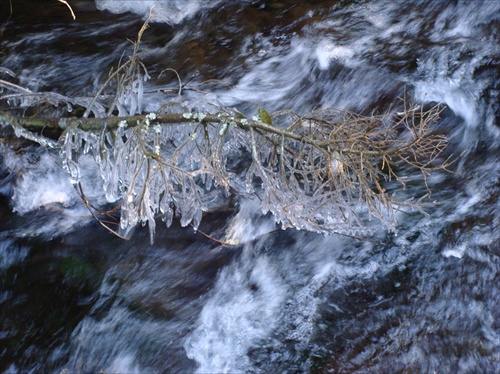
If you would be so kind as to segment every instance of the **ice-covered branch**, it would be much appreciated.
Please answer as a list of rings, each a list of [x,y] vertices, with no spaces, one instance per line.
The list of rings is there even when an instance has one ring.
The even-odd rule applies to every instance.
[[[449,163],[431,164],[443,151],[446,144],[445,136],[431,134],[431,124],[439,117],[439,106],[425,111],[408,110],[400,114],[364,117],[349,112],[332,109],[312,112],[302,116],[292,112],[275,113],[265,122],[258,116],[248,119],[231,109],[222,107],[218,113],[191,112],[138,115],[125,117],[44,119],[24,117],[0,111],[0,122],[14,126],[20,135],[43,144],[45,138],[28,131],[58,128],[63,132],[58,143],[64,166],[70,175],[72,183],[79,183],[78,154],[92,153],[101,170],[107,201],[121,203],[121,235],[126,237],[139,222],[148,223],[153,237],[158,215],[169,225],[177,214],[183,225],[192,224],[196,229],[204,212],[221,205],[229,191],[243,192],[228,164],[228,160],[237,158],[246,152],[252,161],[246,173],[244,192],[252,191],[261,197],[263,212],[271,211],[283,228],[290,227],[323,233],[334,232],[359,232],[371,229],[366,224],[372,216],[392,230],[396,229],[395,210],[405,206],[420,209],[422,205],[399,200],[387,192],[384,185],[393,179],[399,181],[404,189],[405,176],[395,170],[398,164],[406,163],[420,170],[424,178],[433,169],[445,169]]]
[[[93,118],[81,118],[73,117],[53,118],[25,117],[12,114],[4,111],[0,111],[0,124],[18,126],[28,130],[38,131],[48,129],[64,130],[70,127],[78,128],[85,131],[101,131],[106,128],[111,130],[121,127],[151,126],[158,125],[164,126],[181,124],[198,123],[204,126],[211,123],[222,124],[226,127],[231,126],[247,130],[253,129],[262,134],[280,137],[310,145],[330,153],[334,151],[343,153],[370,156],[390,156],[411,151],[413,147],[421,146],[424,141],[427,145],[440,143],[444,146],[446,142],[446,137],[438,135],[430,135],[428,125],[438,118],[441,109],[437,106],[421,113],[419,127],[420,137],[414,133],[414,137],[405,141],[401,139],[388,139],[391,131],[395,131],[396,127],[406,123],[413,112],[400,113],[400,119],[392,124],[391,128],[379,131],[385,127],[383,123],[388,116],[353,117],[348,111],[332,110],[319,111],[303,116],[290,112],[286,114],[298,118],[290,127],[284,128],[265,123],[259,118],[248,119],[240,115],[236,116],[227,114],[227,110],[217,114],[203,113],[177,113],[141,115],[117,117]],[[368,124],[372,129],[356,129],[357,133],[352,131],[346,134],[345,130],[353,131],[355,127],[363,126]],[[345,121],[345,116],[350,116],[348,124],[340,124],[339,120]],[[383,138],[383,144],[376,144],[376,140],[371,137]],[[297,125],[307,128],[297,132]],[[325,120],[324,115],[333,117]],[[340,147],[344,144],[349,147]]]
[[[147,23],[140,30],[131,56],[114,71],[93,97],[70,97],[51,92],[33,92],[12,82],[0,81],[0,124],[14,127],[16,134],[58,151],[72,183],[78,186],[80,182],[79,155],[91,153],[100,169],[107,201],[120,204],[121,212],[119,235],[126,238],[138,223],[149,225],[153,241],[157,218],[161,218],[168,227],[176,216],[184,226],[190,224],[197,228],[204,212],[224,206],[229,195],[257,194],[261,202],[263,213],[271,212],[281,226],[323,233],[342,232],[358,233],[373,230],[372,217],[380,221],[383,227],[396,231],[396,211],[409,208],[422,211],[423,204],[419,198],[412,200],[397,191],[406,189],[405,179],[419,172],[425,186],[428,174],[435,170],[447,170],[451,159],[441,159],[447,141],[445,136],[433,133],[432,125],[439,117],[441,108],[408,107],[405,99],[402,112],[363,116],[345,110],[325,109],[303,114],[286,111],[270,114],[262,108],[257,110],[258,115],[248,118],[237,111],[205,98],[198,102],[191,97],[182,97],[182,83],[176,96],[172,97],[152,113],[143,114],[144,82],[150,77],[139,57],[139,43]],[[60,131],[59,141],[54,141],[42,136],[47,129]]]

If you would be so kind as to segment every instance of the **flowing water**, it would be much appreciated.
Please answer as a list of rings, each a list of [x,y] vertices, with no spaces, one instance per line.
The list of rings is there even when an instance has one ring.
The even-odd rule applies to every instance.
[[[158,14],[143,38],[143,58],[153,79],[148,84],[144,110],[157,108],[168,88],[176,89],[177,77],[160,72],[167,68],[176,69],[185,85],[217,95],[218,100],[252,116],[260,105],[271,111],[286,108],[301,112],[320,107],[339,107],[367,114],[386,110],[405,93],[412,101],[446,105],[435,130],[450,137],[447,155],[465,152],[452,173],[435,173],[427,180],[438,205],[426,209],[430,216],[401,214],[398,235],[382,231],[365,241],[338,235],[324,237],[294,230],[278,231],[269,217],[261,217],[252,198],[238,202],[239,213],[209,213],[199,229],[216,237],[229,236],[239,239],[239,246],[222,247],[190,229],[175,225],[168,229],[158,227],[154,245],[150,245],[147,228],[137,228],[130,241],[120,241],[91,219],[56,157],[37,146],[22,144],[5,128],[0,139],[0,372],[115,373],[170,372],[226,373],[430,372],[487,373],[500,372],[500,307],[499,160],[500,4],[496,1],[391,1],[387,0],[327,1],[198,1],[70,1],[78,17],[74,22],[63,3],[13,0],[13,13],[7,23],[8,5],[1,3],[0,65],[17,73],[16,82],[31,89],[82,95],[95,92],[135,37],[153,2]],[[82,160],[86,194],[102,205],[101,180],[90,160]],[[425,184],[416,178],[408,182],[408,196],[425,194]]]

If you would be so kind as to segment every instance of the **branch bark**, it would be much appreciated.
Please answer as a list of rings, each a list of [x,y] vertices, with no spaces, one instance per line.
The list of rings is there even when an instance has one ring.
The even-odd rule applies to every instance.
[[[25,117],[12,114],[4,111],[0,111],[0,124],[18,126],[27,130],[36,131],[41,131],[45,129],[58,130],[62,131],[69,127],[75,127],[85,131],[100,131],[106,127],[109,129],[115,129],[120,126],[133,127],[144,125],[146,119],[148,119],[148,125],[154,125],[158,124],[163,125],[189,123],[199,123],[203,125],[211,123],[225,123],[229,126],[236,126],[244,130],[254,129],[269,134],[273,134],[307,144],[310,144],[319,149],[323,149],[330,153],[336,142],[335,140],[321,141],[316,140],[307,135],[302,135],[284,128],[268,124],[262,121],[244,118],[239,118],[223,114],[187,113],[174,113],[158,115],[153,119],[149,119],[147,115],[141,115],[117,117],[95,118],[83,118],[73,117],[53,118]],[[336,151],[346,154],[365,155],[376,156],[387,155],[400,152],[400,149],[394,152],[362,150],[357,150],[350,148],[340,149],[334,147]]]

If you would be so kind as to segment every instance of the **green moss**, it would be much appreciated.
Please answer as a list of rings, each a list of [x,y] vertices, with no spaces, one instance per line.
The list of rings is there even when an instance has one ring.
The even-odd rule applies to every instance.
[[[57,270],[64,275],[65,278],[84,278],[89,276],[93,270],[90,264],[87,263],[81,259],[76,258],[72,257],[64,257],[57,266]]]

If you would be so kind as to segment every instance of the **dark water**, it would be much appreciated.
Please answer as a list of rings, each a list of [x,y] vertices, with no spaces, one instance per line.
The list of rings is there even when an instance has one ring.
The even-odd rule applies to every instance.
[[[5,372],[197,372],[318,373],[341,372],[428,372],[487,373],[500,371],[500,311],[499,157],[500,7],[496,1],[287,1],[157,1],[171,21],[153,23],[143,36],[143,57],[152,79],[147,86],[146,110],[154,110],[177,84],[177,77],[159,73],[167,67],[177,69],[186,87],[216,94],[221,102],[253,115],[259,104],[271,111],[290,107],[298,112],[318,107],[339,107],[365,113],[387,110],[405,91],[414,102],[443,103],[446,107],[436,129],[450,138],[449,154],[465,153],[451,174],[437,173],[428,178],[433,198],[441,203],[426,210],[430,216],[401,214],[398,235],[381,232],[365,241],[336,235],[324,237],[292,230],[278,231],[267,217],[260,217],[253,201],[239,201],[240,213],[207,214],[200,229],[216,237],[236,236],[242,244],[227,249],[190,230],[175,225],[167,230],[158,225],[155,244],[150,246],[147,228],[138,228],[129,242],[114,237],[91,219],[52,153],[16,140],[8,128],[0,131],[0,371]],[[121,12],[127,2],[139,14],[144,1],[109,2],[71,1],[78,18],[73,23],[66,7],[51,1],[14,1],[11,19],[7,2],[1,2],[0,65],[17,73],[15,82],[30,88],[79,95],[94,93],[135,37],[142,23],[141,15]],[[88,195],[102,205],[101,181],[90,160],[82,159]],[[425,185],[417,178],[408,182],[408,196],[425,194]]]

